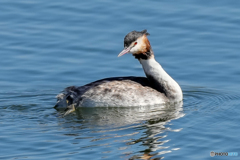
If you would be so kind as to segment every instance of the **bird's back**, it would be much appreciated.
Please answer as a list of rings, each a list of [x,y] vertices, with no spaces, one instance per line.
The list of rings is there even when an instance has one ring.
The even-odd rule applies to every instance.
[[[100,80],[87,84],[83,86],[79,87],[72,86],[65,89],[63,93],[57,95],[58,101],[56,106],[65,108],[69,105],[74,104],[78,107],[120,107],[139,106],[159,104],[169,101],[164,94],[152,88],[147,78],[143,77],[116,77],[114,78],[108,78]]]

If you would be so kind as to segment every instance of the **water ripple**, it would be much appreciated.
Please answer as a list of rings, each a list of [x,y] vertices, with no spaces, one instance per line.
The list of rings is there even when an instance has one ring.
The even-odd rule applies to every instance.
[[[223,110],[225,106],[222,104],[227,104],[232,103],[236,100],[240,100],[240,96],[237,92],[224,90],[211,89],[202,87],[191,87],[193,88],[188,88],[188,90],[184,92],[184,100],[188,103],[184,106],[189,109],[190,109],[194,107],[195,106],[200,106],[208,107],[209,110],[213,110],[216,109],[216,106],[220,107],[221,107]]]

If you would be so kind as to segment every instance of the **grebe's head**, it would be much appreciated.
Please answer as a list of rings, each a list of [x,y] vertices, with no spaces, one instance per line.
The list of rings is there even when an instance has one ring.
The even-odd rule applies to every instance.
[[[127,34],[124,39],[124,47],[123,52],[122,50],[118,56],[119,57],[127,53],[131,53],[138,59],[148,59],[152,57],[153,55],[153,54],[149,40],[147,38],[148,35],[151,35],[146,31],[148,30],[144,30],[139,32],[137,31],[133,31]]]

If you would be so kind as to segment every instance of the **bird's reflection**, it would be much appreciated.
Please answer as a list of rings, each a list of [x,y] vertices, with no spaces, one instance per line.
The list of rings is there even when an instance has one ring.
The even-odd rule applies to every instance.
[[[180,111],[182,110],[182,102],[178,102],[180,103],[168,104],[164,105],[146,106],[126,108],[124,107],[101,107],[89,108],[91,107],[85,108],[78,108],[76,111],[78,118],[84,119],[85,122],[90,123],[94,125],[100,126],[104,126],[108,127],[112,125],[117,126],[121,126],[130,124],[139,123],[139,121],[147,121],[148,125],[155,124],[163,124],[173,119],[175,119],[181,117],[182,115]]]
[[[115,132],[120,131],[127,130],[128,127],[131,126],[131,133],[129,133],[129,128],[126,132],[129,136],[137,131],[141,131],[141,135],[136,136],[129,141],[125,143],[127,147],[128,146],[136,145],[141,146],[142,150],[135,151],[131,154],[127,153],[128,159],[152,159],[156,160],[162,158],[164,153],[172,152],[171,148],[164,143],[168,142],[167,133],[169,131],[173,131],[169,126],[170,125],[166,126],[171,120],[180,118],[185,115],[182,112],[182,102],[178,103],[164,105],[126,108],[115,107],[111,108],[102,107],[96,108],[78,108],[76,111],[77,116],[81,121],[82,125],[87,126],[94,129],[98,128],[97,132],[104,134],[105,137],[114,130]],[[180,130],[175,130],[173,132],[181,131]],[[118,138],[115,135],[114,139]],[[98,137],[94,137],[97,139]],[[96,130],[93,131],[96,132]]]

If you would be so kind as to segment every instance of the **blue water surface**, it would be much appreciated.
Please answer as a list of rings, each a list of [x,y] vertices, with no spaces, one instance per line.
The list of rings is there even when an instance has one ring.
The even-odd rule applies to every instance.
[[[156,160],[163,159],[239,159],[239,155],[230,157],[210,156],[210,152],[240,152],[239,128],[240,116],[240,72],[239,68],[240,52],[240,1],[225,0],[213,1],[200,0],[192,1],[188,0],[176,1],[169,0],[159,1],[150,1],[136,0],[127,2],[105,0],[101,1],[78,1],[48,0],[34,1],[27,0],[15,1],[1,0],[0,5],[0,57],[1,61],[0,78],[0,149],[0,159],[132,159],[149,159]],[[103,78],[121,76],[145,76],[141,66],[130,54],[117,58],[118,53],[123,49],[123,38],[129,31],[147,29],[150,34],[149,38],[157,60],[170,75],[179,83],[182,88],[184,96],[183,104],[173,106],[155,107],[117,108],[82,108],[68,116],[62,118],[62,112],[56,111],[53,107],[56,101],[55,96],[67,86],[75,85],[79,86]]]

